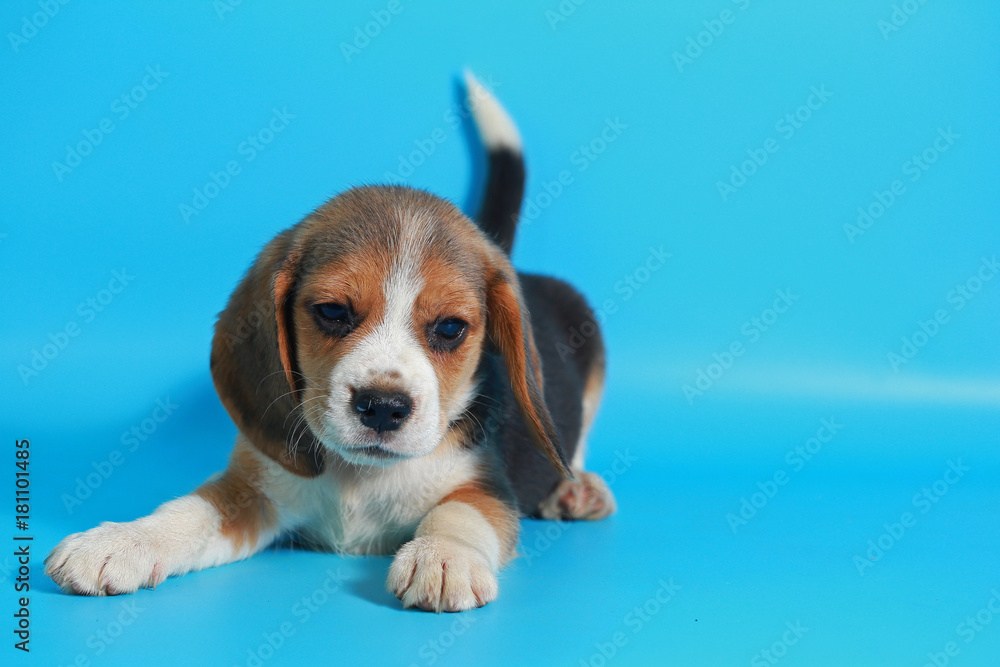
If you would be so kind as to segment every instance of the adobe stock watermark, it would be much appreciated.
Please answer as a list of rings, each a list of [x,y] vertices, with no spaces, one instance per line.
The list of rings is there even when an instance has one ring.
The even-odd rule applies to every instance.
[[[908,531],[918,524],[920,516],[925,515],[948,493],[951,488],[960,481],[971,468],[962,464],[960,457],[954,461],[948,460],[946,468],[940,478],[922,489],[912,497],[911,503],[916,512],[904,511],[896,522],[887,522],[883,524],[884,532],[877,537],[868,541],[866,550],[863,555],[855,555],[852,561],[859,575],[862,576],[898,544]]]
[[[623,616],[621,624],[625,628],[617,630],[605,639],[594,643],[594,652],[587,657],[578,660],[579,667],[604,667],[618,655],[620,650],[629,644],[630,638],[641,632],[681,590],[681,586],[675,583],[672,577],[666,580],[661,579],[657,582],[658,587],[654,593],[642,603],[637,605]]]
[[[235,330],[231,332],[227,331],[222,335],[230,351],[244,343],[258,331],[261,326],[272,321],[273,313],[273,306],[270,301],[261,300],[250,313],[240,317],[237,321]]]
[[[928,0],[903,0],[902,2],[892,5],[892,11],[887,19],[880,19],[877,23],[877,27],[882,35],[884,40],[888,40],[891,34],[898,31],[909,22],[910,19],[918,13],[923,6],[927,4]]]
[[[713,353],[712,360],[704,367],[696,368],[694,383],[682,384],[682,391],[689,404],[693,405],[695,399],[702,396],[716,384],[733,366],[738,358],[744,355],[750,345],[755,343],[799,300],[800,296],[791,292],[790,288],[775,291],[776,297],[771,306],[764,309],[759,315],[752,317],[741,326],[740,332],[744,338],[734,340],[720,353]]]
[[[736,22],[739,14],[730,9],[723,9],[717,17],[701,22],[704,29],[686,38],[686,45],[683,51],[673,51],[672,58],[679,73],[683,73],[685,67],[692,65],[694,61],[701,57],[706,49],[710,48],[729,26]],[[743,12],[751,6],[754,0],[731,0]]]
[[[405,6],[402,0],[391,0],[382,8],[370,11],[371,21],[354,27],[354,33],[350,42],[342,41],[339,45],[340,50],[346,62],[350,63],[366,49],[370,46],[373,40],[379,37],[386,28],[393,22],[394,18],[404,11]]]
[[[856,237],[864,235],[907,191],[907,186],[903,179],[894,179],[886,190],[882,191],[877,190],[873,191],[873,198],[866,204],[858,207],[856,221],[852,223],[844,223],[843,229],[849,242],[854,245]],[[917,182],[955,143],[962,136],[953,131],[950,125],[947,129],[940,126],[937,130],[937,135],[931,144],[918,154],[913,155],[901,165],[902,174],[911,183]]]
[[[807,439],[802,445],[798,445],[786,453],[784,460],[789,469],[778,469],[768,478],[755,484],[759,490],[746,497],[741,497],[739,509],[735,512],[726,513],[725,519],[734,536],[742,526],[746,526],[778,494],[779,490],[790,482],[792,478],[820,453],[824,446],[829,443],[844,426],[832,418],[822,418],[815,435]]]
[[[223,168],[217,171],[210,171],[204,184],[193,189],[192,198],[179,204],[178,208],[181,219],[187,223],[202,213],[231,183],[233,178],[242,173],[244,165],[248,165],[258,158],[287,127],[290,121],[296,119],[295,115],[288,112],[287,107],[280,109],[274,108],[268,122],[255,132],[249,135],[234,148],[240,159],[228,160]]]
[[[76,666],[87,667],[92,664],[92,659],[103,655],[123,636],[127,629],[133,626],[146,609],[137,605],[140,600],[137,596],[129,596],[128,600],[123,600],[118,606],[118,611],[104,627],[100,628],[86,639],[85,644],[89,652],[79,652],[70,664]]]
[[[735,194],[769,161],[771,156],[778,152],[782,145],[780,140],[772,136],[765,139],[760,146],[746,149],[747,158],[738,164],[732,164],[727,181],[720,180],[716,182],[716,187],[723,202],[728,201],[731,196]],[[834,94],[823,84],[818,87],[812,85],[805,102],[776,121],[774,128],[781,140],[788,141],[813,117],[814,113],[822,109]]]
[[[585,172],[630,126],[616,118],[606,118],[602,129],[589,141],[581,144],[569,157],[569,162],[575,169],[562,169],[552,181],[542,180],[542,191],[527,197],[520,215],[520,224],[524,225],[531,224],[563,194],[567,188],[575,182],[575,175]]]
[[[991,596],[982,608],[975,613],[969,615],[956,626],[955,633],[965,645],[969,644],[992,623],[995,617],[1000,616],[1000,592],[996,587],[990,590]],[[958,641],[952,640],[944,644],[941,651],[927,652],[927,660],[922,667],[945,667],[951,663],[951,659],[961,654],[962,646]]]
[[[63,493],[61,499],[68,514],[71,514],[88,499],[127,461],[128,455],[133,453],[157,431],[160,425],[169,419],[180,406],[172,402],[169,396],[158,400],[150,415],[121,434],[120,441],[123,449],[113,449],[103,460],[91,462],[92,471],[81,477],[75,479],[76,484],[72,494]]]
[[[434,665],[469,629],[475,622],[477,617],[473,614],[467,612],[454,615],[454,619],[448,628],[438,633],[435,637],[424,642],[418,649],[418,657],[422,660],[422,664],[427,666]],[[418,663],[410,663],[410,667],[418,667]]]
[[[803,626],[801,622],[797,620],[785,622],[785,629],[780,638],[774,642],[768,647],[757,652],[751,659],[750,663],[751,667],[768,667],[776,664],[788,655],[789,649],[797,644],[809,629]]]
[[[0,583],[6,583],[15,569],[12,565],[9,556],[5,556],[0,564]]]
[[[585,345],[588,340],[596,335],[609,316],[618,312],[619,304],[615,297],[603,300],[600,307],[592,311],[593,317],[569,328],[565,342],[561,340],[556,342],[556,350],[563,363]],[[654,274],[660,270],[672,256],[672,253],[666,252],[663,245],[649,247],[649,253],[644,262],[618,280],[613,287],[615,293],[621,295],[621,303],[627,302],[651,280]]]
[[[339,566],[335,572],[330,569],[325,570],[326,577],[323,582],[309,594],[302,597],[292,605],[289,612],[298,622],[299,626],[306,624],[343,586],[348,577]],[[261,642],[247,649],[245,660],[241,663],[246,667],[261,667],[275,656],[288,640],[296,634],[298,627],[292,620],[287,619],[277,624],[273,630],[261,633]]]
[[[944,308],[937,308],[929,319],[918,320],[916,329],[909,335],[902,337],[898,351],[887,352],[888,363],[894,372],[898,373],[901,366],[908,363],[940,333],[941,329],[951,321],[952,315],[962,310],[974,298],[987,282],[991,281],[1000,270],[996,255],[989,259],[982,257],[980,265],[975,273],[963,282],[955,285],[946,295],[946,302],[951,305],[951,310]]]
[[[107,623],[106,627],[89,636],[86,645],[92,649],[95,657],[100,656],[121,637],[125,629],[133,625],[145,608],[139,607],[136,599],[121,602],[119,615]]]
[[[53,161],[51,165],[58,182],[62,182],[66,176],[82,164],[83,160],[93,152],[117,128],[116,121],[121,122],[127,119],[150,94],[157,89],[170,74],[162,71],[160,65],[145,67],[145,74],[140,82],[114,99],[110,104],[111,115],[100,120],[94,128],[84,128],[81,132],[83,138],[74,144],[65,145],[65,155],[62,161]]]
[[[19,29],[16,33],[11,31],[6,34],[14,53],[18,53],[21,47],[25,45],[39,33],[61,10],[62,6],[68,4],[70,0],[38,0],[37,5],[39,10],[27,15],[22,16]]]
[[[567,21],[586,0],[561,0],[554,9],[548,9],[544,12],[544,16],[551,30],[555,31],[561,23]]]
[[[112,277],[105,287],[83,301],[76,308],[77,319],[68,320],[62,328],[48,335],[48,340],[39,347],[32,348],[29,355],[30,359],[27,364],[18,364],[17,371],[23,383],[26,387],[30,380],[40,375],[67,348],[71,341],[82,333],[84,325],[89,324],[113,302],[117,297],[135,278],[124,268],[119,271],[111,271]]]
[[[391,183],[406,184],[419,167],[425,164],[430,157],[435,154],[438,148],[447,141],[452,132],[460,128],[463,122],[470,117],[486,97],[502,85],[490,75],[481,84],[487,93],[477,89],[471,91],[471,99],[466,98],[460,104],[454,103],[448,106],[442,115],[443,126],[437,126],[424,136],[413,141],[414,148],[405,154],[398,154],[396,172],[386,171],[382,177]]]
[[[244,0],[214,0],[213,4],[213,8],[220,22],[224,20],[228,14],[233,13],[237,8],[243,4]]]

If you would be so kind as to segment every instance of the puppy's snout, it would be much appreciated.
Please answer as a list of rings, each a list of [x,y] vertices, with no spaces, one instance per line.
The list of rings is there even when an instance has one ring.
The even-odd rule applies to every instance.
[[[353,406],[361,423],[379,433],[396,430],[403,424],[412,412],[412,400],[407,394],[400,392],[389,392],[377,389],[366,389],[355,392]]]

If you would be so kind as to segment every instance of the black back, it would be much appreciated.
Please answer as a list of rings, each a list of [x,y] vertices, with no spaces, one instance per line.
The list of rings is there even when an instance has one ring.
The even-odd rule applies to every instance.
[[[545,399],[567,458],[572,459],[581,434],[583,393],[589,374],[604,366],[603,342],[595,323],[594,334],[574,349],[570,339],[570,329],[580,330],[582,323],[594,321],[594,315],[583,297],[572,286],[555,278],[529,274],[519,274],[543,371]],[[540,502],[550,494],[562,477],[534,444],[512,396],[509,379],[501,361],[491,354],[485,356],[480,372],[483,378],[481,396],[476,403],[484,409],[477,418],[491,436],[497,438],[507,476],[523,515],[535,516]]]
[[[526,173],[522,154],[509,148],[502,147],[489,151],[488,156],[488,166],[486,188],[479,213],[476,219],[479,226],[509,256],[513,247],[518,217],[524,193]]]

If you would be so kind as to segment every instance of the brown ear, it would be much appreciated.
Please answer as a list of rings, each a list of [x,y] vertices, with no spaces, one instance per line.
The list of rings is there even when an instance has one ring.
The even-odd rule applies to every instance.
[[[504,358],[511,385],[512,392],[536,445],[558,471],[566,478],[573,479],[550,414],[544,400],[542,373],[529,316],[524,304],[516,274],[507,260],[496,253],[493,258],[495,270],[488,280],[487,291],[487,332]]]
[[[216,326],[211,355],[211,368],[216,389],[226,409],[242,433],[261,451],[295,474],[311,478],[321,473],[324,466],[323,449],[305,421],[299,405],[294,333],[291,320],[298,260],[293,250],[294,228],[281,234],[265,247],[232,295]]]

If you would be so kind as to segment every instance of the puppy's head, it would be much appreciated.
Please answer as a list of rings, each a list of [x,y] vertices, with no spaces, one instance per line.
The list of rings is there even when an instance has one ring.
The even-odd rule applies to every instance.
[[[505,255],[451,204],[424,192],[398,187],[365,187],[338,196],[267,246],[236,291],[219,321],[213,346],[212,371],[220,397],[241,430],[256,446],[294,472],[307,476],[318,475],[330,450],[351,464],[386,465],[431,453],[470,406],[476,395],[476,371],[485,346],[494,345],[504,358],[515,398],[538,446],[561,472],[568,472],[542,393],[537,353],[515,273]]]

